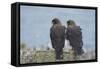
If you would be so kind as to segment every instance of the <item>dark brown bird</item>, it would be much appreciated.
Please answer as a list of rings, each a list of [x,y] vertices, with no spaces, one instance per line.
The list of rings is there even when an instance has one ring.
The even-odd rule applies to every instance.
[[[71,44],[73,51],[74,49],[74,54],[75,56],[80,55],[82,55],[84,52],[82,48],[83,46],[82,36],[82,32],[80,26],[76,26],[75,22],[73,20],[69,20],[68,22],[67,20],[67,27],[68,25],[66,33],[66,39],[68,39],[70,43],[70,46]]]
[[[63,50],[65,42],[65,27],[61,25],[61,23],[59,19],[56,18],[52,20],[53,25],[50,30],[50,35],[52,46],[55,50],[56,58],[57,59],[63,59],[63,55],[62,57],[63,53]]]

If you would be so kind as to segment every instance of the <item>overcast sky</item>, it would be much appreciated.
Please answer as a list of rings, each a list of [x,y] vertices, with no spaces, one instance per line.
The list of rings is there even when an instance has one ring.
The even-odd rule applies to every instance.
[[[64,26],[65,24],[66,26],[66,21],[68,21],[70,19],[74,20],[78,26],[79,25],[82,29],[83,37],[84,47],[86,48],[90,48],[94,49],[95,47],[95,10],[85,9],[81,9],[65,8],[60,8],[48,7],[50,8],[46,7],[42,7],[30,6],[21,6],[21,11],[20,9],[21,15],[21,29],[20,33],[21,37],[21,43],[25,43],[27,46],[32,47],[40,47],[42,45],[47,45],[45,44],[50,43],[50,27],[52,26],[51,22],[53,18],[59,18]]]

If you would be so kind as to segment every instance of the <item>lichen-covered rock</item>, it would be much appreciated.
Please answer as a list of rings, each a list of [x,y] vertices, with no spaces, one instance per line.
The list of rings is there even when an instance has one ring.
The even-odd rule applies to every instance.
[[[20,50],[20,62],[21,64],[30,63],[37,63],[50,62],[56,62],[54,49],[43,49],[35,50],[37,49],[28,48],[28,47],[23,45]],[[95,59],[95,51],[92,50],[90,51],[85,52],[83,55],[75,57],[77,58],[75,59],[74,60],[73,50],[71,49],[64,48],[63,51],[63,60],[59,60],[62,61],[69,61],[82,60],[88,60]]]

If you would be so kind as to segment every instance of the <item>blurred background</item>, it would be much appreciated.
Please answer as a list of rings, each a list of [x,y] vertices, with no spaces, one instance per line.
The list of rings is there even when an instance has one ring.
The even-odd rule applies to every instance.
[[[30,6],[21,6],[21,25],[20,29],[21,28],[20,32],[21,34],[20,33],[21,37],[21,43],[23,43],[27,44],[27,46],[32,48],[35,47],[47,46],[48,45],[49,47],[53,47],[51,46],[50,37],[50,27],[52,26],[51,22],[53,18],[57,18],[61,20],[59,21],[61,21],[63,25],[67,27],[66,24],[66,22],[70,19],[74,20],[78,26],[79,25],[81,27],[83,36],[84,48],[89,49],[95,49],[95,10],[83,9],[67,8],[62,8],[48,7],[50,8],[46,7],[42,7]]]

